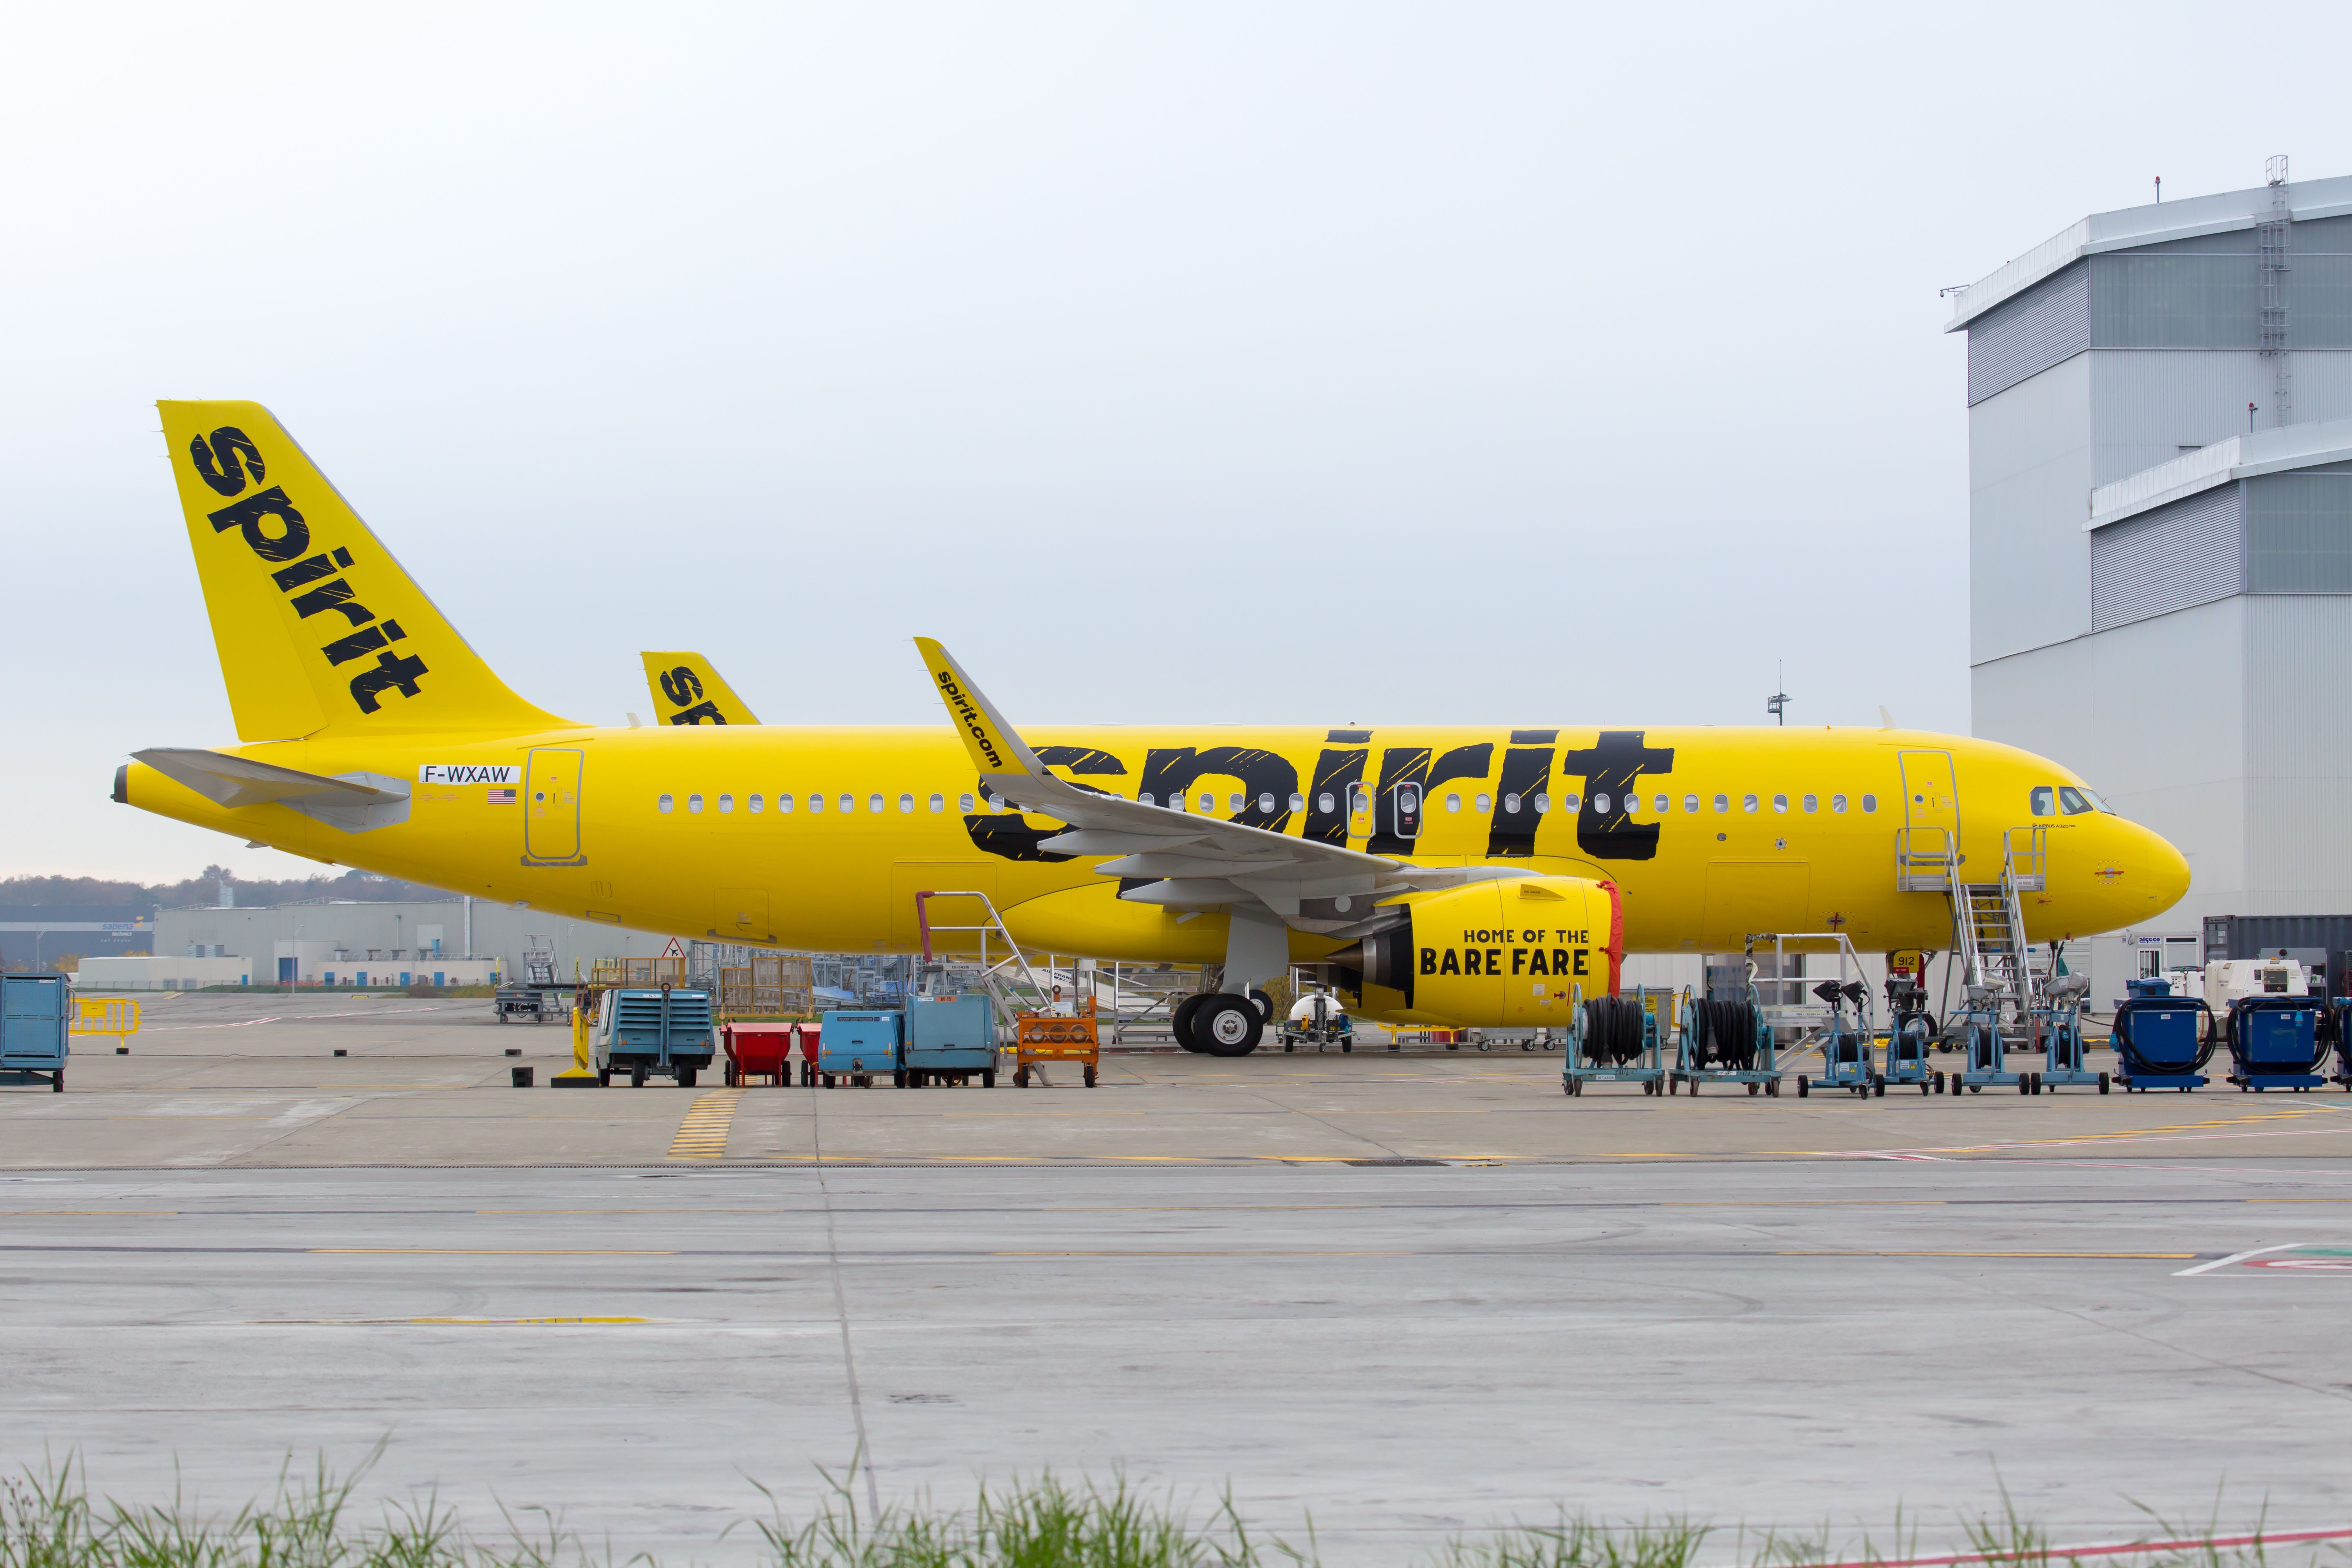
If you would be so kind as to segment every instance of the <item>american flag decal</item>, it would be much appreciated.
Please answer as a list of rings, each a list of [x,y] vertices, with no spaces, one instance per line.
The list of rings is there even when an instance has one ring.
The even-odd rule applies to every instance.
[[[490,804],[517,804],[518,793],[515,788],[499,788],[495,787],[488,789],[488,799]]]

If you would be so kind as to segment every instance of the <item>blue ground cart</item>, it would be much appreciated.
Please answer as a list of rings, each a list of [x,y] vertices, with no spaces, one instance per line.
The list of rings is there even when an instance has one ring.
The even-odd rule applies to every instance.
[[[2331,1048],[2324,1002],[2319,998],[2262,995],[2242,997],[2232,1004],[2227,1025],[2232,1068],[2227,1079],[2246,1093],[2278,1089],[2299,1091],[2326,1086],[2320,1070]]]
[[[845,1078],[854,1085],[868,1088],[878,1075],[889,1074],[895,1082],[903,1083],[900,1053],[904,1014],[889,1010],[829,1011],[822,1016],[817,1070],[822,1087],[834,1088],[836,1079]]]
[[[1569,1036],[1564,1047],[1563,1089],[1568,1096],[1580,1096],[1589,1082],[1639,1082],[1645,1095],[1656,1095],[1665,1076],[1663,1043],[1674,1022],[1675,993],[1636,986],[1615,996],[1582,997],[1580,986],[1571,986]]]
[[[2171,1088],[2187,1093],[2210,1082],[2201,1073],[2214,1048],[2210,1010],[2203,1001],[2163,995],[2137,994],[2118,1003],[2112,1034],[2118,1062],[2117,1081],[2133,1092]]]
[[[718,1051],[709,992],[664,986],[657,988],[617,988],[603,993],[593,1030],[593,1062],[599,1083],[607,1087],[615,1075],[625,1075],[633,1087],[642,1087],[648,1077],[671,1077],[680,1088],[693,1088],[700,1072],[709,1068]]]
[[[47,1083],[53,1092],[62,1092],[73,1004],[69,979],[60,974],[0,975],[0,1082],[21,1084]]]
[[[919,1088],[929,1084],[968,1084],[976,1075],[983,1087],[994,1087],[997,1050],[992,999],[985,993],[975,991],[914,999],[906,1013],[906,1037],[900,1081],[905,1087]]]
[[[1876,1072],[1868,1005],[1869,989],[1857,980],[1843,984],[1827,980],[1813,987],[1813,994],[1830,1009],[1821,1042],[1823,1068],[1819,1078],[1797,1077],[1798,1097],[1808,1097],[1812,1088],[1839,1089],[1856,1095],[1885,1095],[1885,1079]]]

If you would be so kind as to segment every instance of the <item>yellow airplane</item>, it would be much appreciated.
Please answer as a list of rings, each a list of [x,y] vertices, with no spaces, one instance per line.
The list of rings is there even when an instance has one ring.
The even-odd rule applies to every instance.
[[[647,652],[641,655],[656,712],[670,725],[726,724],[757,725],[760,721],[718,674],[709,661],[698,652]]]
[[[1957,736],[1894,730],[1545,726],[1013,727],[940,644],[916,639],[950,722],[937,727],[778,727],[738,721],[602,729],[555,716],[520,699],[476,655],[269,413],[247,402],[163,402],[159,406],[241,745],[146,750],[116,773],[116,801],[300,855],[635,930],[790,949],[911,951],[919,942],[917,892],[982,891],[1028,950],[1209,966],[1178,1026],[1188,1046],[1237,1055],[1255,1046],[1265,1009],[1255,992],[1297,962],[1337,961],[1365,1017],[1468,1027],[1563,1024],[1575,998],[1613,989],[1624,952],[1737,951],[1759,931],[1842,931],[1864,951],[1945,947],[1961,884],[1998,881],[2011,850],[2039,841],[2039,885],[2019,900],[2031,941],[2085,936],[2155,917],[2186,890],[2188,866],[2160,837],[2114,814],[2067,768],[2013,748]],[[707,667],[660,655],[700,679],[706,701],[731,701]]]

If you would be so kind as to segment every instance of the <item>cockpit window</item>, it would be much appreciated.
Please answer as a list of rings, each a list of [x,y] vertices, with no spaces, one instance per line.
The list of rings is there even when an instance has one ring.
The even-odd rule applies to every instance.
[[[2030,792],[2031,814],[2037,817],[2053,816],[2057,816],[2056,793],[2053,786],[2033,786]]]
[[[2058,793],[2064,814],[2069,816],[2095,812],[2113,813],[2092,791],[2074,786],[2061,786]]]

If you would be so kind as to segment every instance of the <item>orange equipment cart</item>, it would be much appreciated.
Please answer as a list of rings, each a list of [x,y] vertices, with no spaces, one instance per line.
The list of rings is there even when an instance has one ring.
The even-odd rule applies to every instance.
[[[1026,1088],[1034,1064],[1071,1061],[1082,1063],[1085,1087],[1097,1085],[1100,1055],[1094,999],[1089,997],[1078,1003],[1073,1014],[1021,1014],[1016,1021],[1014,1086]]]

